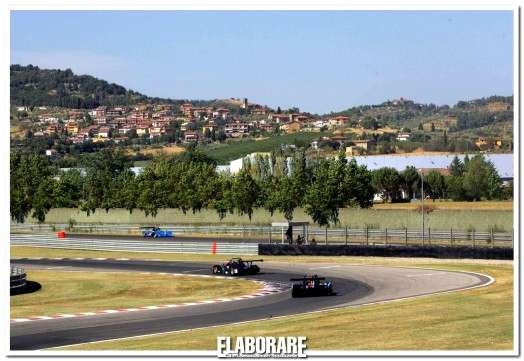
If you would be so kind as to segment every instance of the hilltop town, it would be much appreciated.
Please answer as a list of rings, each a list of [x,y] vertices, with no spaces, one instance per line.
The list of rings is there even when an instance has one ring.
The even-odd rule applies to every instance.
[[[68,71],[45,71],[34,67],[26,68],[14,65],[15,83],[11,82],[12,97],[11,118],[11,147],[21,149],[28,148],[56,159],[97,150],[109,146],[121,146],[139,162],[163,151],[180,152],[188,146],[198,146],[222,163],[246,154],[253,150],[271,151],[276,148],[301,146],[318,153],[329,154],[344,149],[348,155],[386,154],[420,152],[512,152],[513,97],[492,97],[458,103],[452,107],[418,103],[402,98],[375,105],[358,106],[339,112],[320,115],[303,112],[298,108],[283,109],[252,103],[246,98],[235,98],[207,101],[196,101],[150,98],[124,88],[89,77],[89,81],[102,82],[103,89],[92,90],[92,94],[85,94],[85,81]],[[76,80],[55,84],[51,87],[42,85],[43,81],[35,81],[35,75],[47,74],[49,80],[66,76]],[[27,104],[27,99],[36,92],[37,103]],[[31,71],[31,78],[20,78],[20,74]],[[226,146],[230,148],[227,156],[220,155]]]

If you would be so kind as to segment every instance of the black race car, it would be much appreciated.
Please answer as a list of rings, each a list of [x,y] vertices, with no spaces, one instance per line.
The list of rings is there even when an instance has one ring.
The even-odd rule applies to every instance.
[[[289,280],[294,282],[292,289],[292,298],[300,297],[323,296],[328,296],[336,294],[333,290],[333,285],[332,281],[326,281],[325,277],[318,277],[317,275],[309,276],[304,275],[304,278],[296,278]]]
[[[212,268],[212,274],[222,274],[231,276],[254,275],[260,273],[260,268],[253,262],[263,262],[263,259],[255,260],[243,260],[240,258],[232,258],[226,263],[219,265],[214,265]]]

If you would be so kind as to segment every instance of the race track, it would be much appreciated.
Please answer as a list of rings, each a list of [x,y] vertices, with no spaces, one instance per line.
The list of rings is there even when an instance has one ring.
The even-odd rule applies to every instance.
[[[56,319],[17,323],[11,323],[11,350],[33,350],[103,340],[217,325],[303,313],[349,305],[355,306],[372,303],[481,286],[489,283],[493,280],[486,276],[477,274],[424,269],[371,266],[303,265],[265,262],[261,264],[263,273],[259,275],[246,277],[270,282],[288,282],[291,277],[301,277],[305,272],[333,278],[336,296],[295,299],[290,297],[290,291],[249,299],[213,304],[201,304],[192,306],[90,316],[75,318]],[[50,267],[51,266],[104,270],[122,270],[148,272],[164,272],[198,274],[210,274],[210,263],[196,263],[116,260],[74,260],[70,259],[56,260],[46,259],[36,260],[18,259],[14,262],[18,265]]]
[[[127,240],[148,242],[163,241],[170,241],[183,242],[187,241],[192,242],[230,242],[253,243],[269,243],[267,237],[242,236],[242,237],[214,236],[213,237],[207,236],[182,235],[178,234],[173,237],[159,238],[145,237],[137,235],[112,235],[110,236],[98,234],[80,233],[68,233],[66,238],[75,239],[89,238],[92,239],[113,241],[116,240]],[[272,243],[281,243],[281,239],[273,239]]]

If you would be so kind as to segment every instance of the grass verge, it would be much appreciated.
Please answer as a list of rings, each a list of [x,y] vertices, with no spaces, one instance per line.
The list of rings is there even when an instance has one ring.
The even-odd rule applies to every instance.
[[[226,283],[219,279],[155,274],[143,274],[136,272],[104,272],[82,271],[78,272],[54,270],[28,269],[28,279],[38,282],[42,285],[42,289],[34,293],[18,295],[10,297],[11,305],[11,318],[37,316],[48,316],[60,313],[73,313],[164,304],[172,304],[212,299],[219,297],[232,297],[255,292],[261,286],[253,282],[245,280],[234,279]]]

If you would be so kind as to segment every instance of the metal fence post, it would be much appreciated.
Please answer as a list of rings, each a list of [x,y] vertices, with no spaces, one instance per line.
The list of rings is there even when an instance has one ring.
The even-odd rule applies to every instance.
[[[490,237],[491,247],[495,246],[494,245],[494,239],[493,228],[491,228],[490,231]]]
[[[473,246],[475,249],[476,245],[475,232],[475,229],[473,229],[472,232],[472,238]]]
[[[328,229],[326,226],[325,233],[325,245],[329,244],[328,243]]]
[[[388,244],[388,237],[387,226],[385,229],[385,243],[387,247]]]
[[[432,228],[428,227],[428,244],[431,245],[431,229]]]
[[[348,228],[349,227],[345,226],[345,244],[347,247],[348,243]]]
[[[450,228],[450,242],[452,246],[454,242],[452,241],[454,241],[453,238],[453,230],[454,229]]]
[[[408,231],[406,226],[405,231],[405,244],[407,247],[408,243]]]
[[[270,225],[269,230],[269,244],[273,243],[272,242],[272,228]]]
[[[369,245],[369,233],[368,226],[366,226],[366,245]]]

